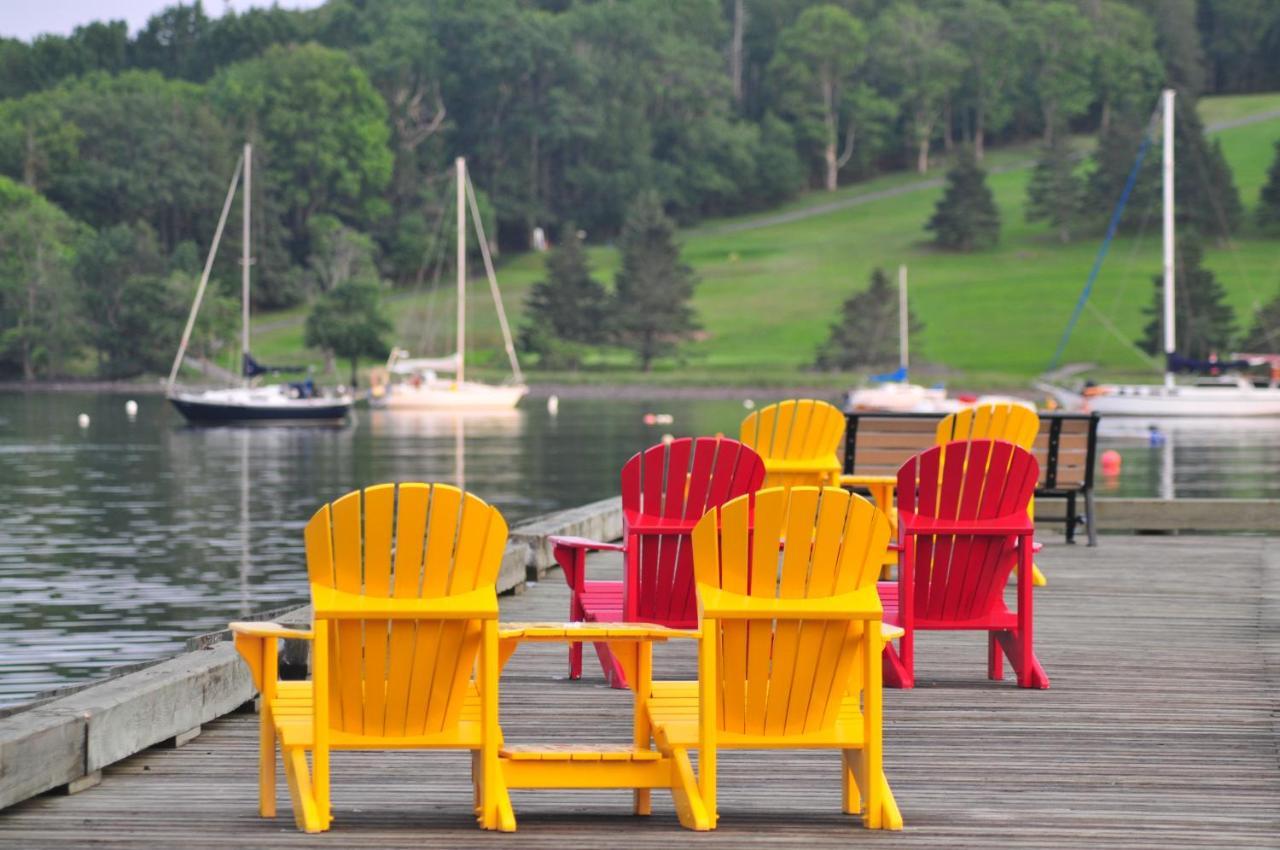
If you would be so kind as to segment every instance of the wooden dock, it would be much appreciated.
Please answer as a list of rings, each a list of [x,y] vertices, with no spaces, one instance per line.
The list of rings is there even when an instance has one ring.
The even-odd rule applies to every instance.
[[[907,824],[903,833],[871,833],[839,813],[839,775],[832,755],[784,753],[722,753],[719,831],[699,836],[679,829],[668,797],[655,792],[653,817],[632,817],[628,792],[514,792],[519,832],[511,836],[482,833],[471,818],[466,756],[436,753],[334,754],[334,828],[326,835],[308,836],[294,831],[282,780],[279,819],[256,817],[256,716],[238,713],[216,721],[180,750],[149,750],[106,769],[102,784],[75,796],[42,795],[0,813],[0,847],[329,848],[586,847],[669,848],[697,844],[733,848],[802,846],[1099,848],[1280,847],[1280,542],[1266,537],[1105,537],[1099,549],[1050,543],[1038,559],[1051,584],[1036,594],[1037,649],[1053,684],[1047,692],[985,681],[985,642],[977,635],[926,634],[918,642],[917,689],[886,692],[886,768]],[[510,742],[626,741],[630,729],[629,694],[604,688],[592,656],[583,682],[567,682],[564,647],[521,647],[502,680],[502,723]],[[557,572],[520,595],[501,599],[504,620],[564,619],[568,596]],[[656,674],[686,677],[694,670],[691,646],[657,649]]]

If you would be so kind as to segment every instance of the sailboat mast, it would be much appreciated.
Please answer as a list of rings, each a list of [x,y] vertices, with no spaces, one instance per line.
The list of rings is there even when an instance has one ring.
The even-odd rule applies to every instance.
[[[244,182],[242,198],[242,352],[241,368],[243,381],[247,386],[250,378],[244,373],[250,352],[250,277],[251,249],[250,243],[251,223],[251,189],[252,147],[250,143],[245,143],[243,152]]]
[[[1165,386],[1171,388],[1174,384],[1174,376],[1170,369],[1171,358],[1176,348],[1175,319],[1174,311],[1175,295],[1174,160],[1174,101],[1175,93],[1173,89],[1164,89],[1163,96],[1163,317],[1166,360],[1165,373]]]
[[[464,158],[459,157],[455,160],[457,191],[456,195],[457,307],[457,368],[456,375],[459,385],[464,381],[465,340],[466,316],[465,306],[466,252],[465,246],[466,234],[465,188],[466,180],[466,164]]]
[[[908,278],[907,268],[905,264],[899,266],[898,282],[899,286],[899,332],[900,366],[904,373],[904,381],[906,372],[909,368],[908,333]]]

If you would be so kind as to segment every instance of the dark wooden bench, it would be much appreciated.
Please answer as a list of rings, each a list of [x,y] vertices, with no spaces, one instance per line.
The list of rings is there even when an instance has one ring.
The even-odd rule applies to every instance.
[[[1049,520],[1064,522],[1067,542],[1073,542],[1076,525],[1084,523],[1090,547],[1097,544],[1093,490],[1099,414],[1051,413],[1040,413],[1041,428],[1033,449],[1040,466],[1040,479],[1036,491],[1037,500],[1064,499],[1066,504],[1065,516]],[[936,428],[944,413],[899,413],[856,412],[847,414],[843,474],[894,475],[905,460],[934,444]],[[1078,511],[1077,497],[1083,497],[1084,513]],[[1037,520],[1046,519],[1037,509]]]

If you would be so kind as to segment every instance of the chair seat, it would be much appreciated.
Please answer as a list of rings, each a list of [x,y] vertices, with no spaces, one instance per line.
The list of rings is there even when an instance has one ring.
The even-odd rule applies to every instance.
[[[390,737],[358,735],[335,730],[331,732],[331,746],[337,750],[347,746],[371,749],[431,746],[435,744],[458,746],[463,742],[474,740],[475,746],[479,747],[481,706],[479,693],[474,682],[470,682],[460,713],[458,729],[445,734],[437,733],[427,735]],[[277,694],[271,702],[272,717],[282,747],[286,749],[302,748],[307,749],[313,745],[313,715],[314,705],[311,681],[280,681],[277,686]]]
[[[917,613],[912,626],[917,629],[948,630],[983,630],[1016,628],[1018,616],[1001,601],[996,609],[982,616],[966,619],[945,618],[941,619],[923,617]],[[896,581],[882,581],[877,583],[877,589],[883,608],[883,623],[888,626],[900,626],[900,584]]]
[[[646,711],[660,747],[698,748],[698,683],[694,681],[653,682],[650,698],[646,702]],[[859,697],[846,695],[842,701],[838,719],[834,727],[824,732],[792,735],[740,734],[721,730],[717,732],[717,744],[721,747],[755,748],[856,747],[864,740],[863,721]]]
[[[623,584],[619,581],[591,581],[585,583],[585,588],[578,598],[588,621],[621,621],[623,606]]]
[[[507,745],[500,748],[499,756],[514,761],[587,761],[591,762],[606,761],[658,761],[662,755],[656,751],[636,749],[614,744],[593,745],[587,744],[533,744],[529,745]]]

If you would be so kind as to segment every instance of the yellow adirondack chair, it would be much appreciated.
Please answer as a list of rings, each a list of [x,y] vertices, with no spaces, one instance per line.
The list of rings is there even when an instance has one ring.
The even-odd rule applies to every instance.
[[[261,816],[275,815],[275,746],[280,744],[297,827],[311,833],[330,827],[330,754],[331,750],[470,749],[476,816],[482,828],[513,830],[514,820],[498,760],[498,609],[495,586],[509,528],[498,511],[473,495],[443,484],[382,484],[348,494],[320,508],[305,527],[305,542],[314,618],[311,631],[291,630],[269,623],[232,623],[236,646],[249,665],[261,694],[259,773]],[[312,641],[312,680],[303,682],[277,681],[277,639],[294,638]],[[479,678],[472,679],[478,658]]]
[[[837,452],[845,427],[844,415],[834,406],[818,399],[789,400],[767,406],[748,415],[741,424],[739,441],[758,452],[764,461],[766,470],[765,487],[817,486],[837,486],[841,470]]]
[[[1036,411],[1026,406],[1014,403],[986,403],[963,409],[947,416],[938,424],[935,444],[940,445],[957,440],[991,439],[1004,440],[1032,452],[1040,427],[1040,421]],[[1047,579],[1037,565],[1033,565],[1033,585],[1042,586],[1047,585]],[[1027,510],[1034,522],[1034,499]]]
[[[701,614],[698,682],[654,682],[645,708],[657,747],[674,761],[677,811],[686,827],[708,829],[716,827],[717,752],[722,749],[834,748],[842,753],[843,810],[851,815],[860,812],[866,828],[900,829],[903,821],[882,769],[881,608],[875,584],[889,538],[889,526],[882,512],[860,497],[836,488],[770,488],[732,500],[705,515],[692,532],[695,570]],[[699,752],[698,776],[692,771],[689,750]],[[778,554],[783,539],[794,542]]]

